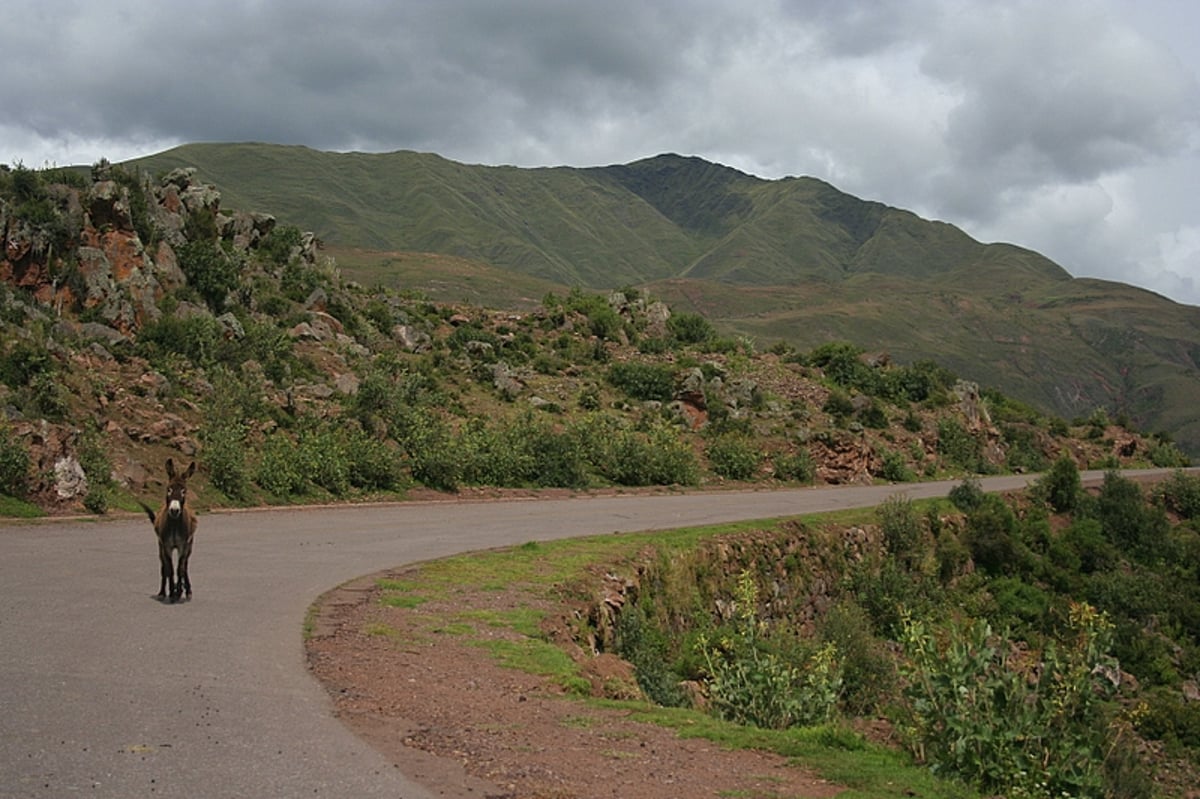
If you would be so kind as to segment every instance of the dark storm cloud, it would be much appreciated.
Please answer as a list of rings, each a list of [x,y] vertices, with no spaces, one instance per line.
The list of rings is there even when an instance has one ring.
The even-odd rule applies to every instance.
[[[88,163],[102,157],[119,160],[185,142],[256,140],[334,150],[425,150],[468,162],[534,165],[619,163],[667,151],[695,154],[768,177],[811,173],[845,190],[966,226],[969,232],[1038,247],[1076,273],[1137,275],[1175,287],[1195,259],[1195,214],[1156,197],[1188,197],[1186,176],[1200,176],[1196,152],[1198,95],[1195,63],[1185,65],[1147,30],[1177,32],[1200,12],[1165,0],[999,0],[831,0],[697,1],[410,0],[405,2],[221,1],[186,5],[138,0],[11,0],[0,35],[0,162]]]

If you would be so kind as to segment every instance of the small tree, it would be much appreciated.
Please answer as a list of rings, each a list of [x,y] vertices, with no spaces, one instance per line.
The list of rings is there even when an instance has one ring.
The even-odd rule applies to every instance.
[[[1060,513],[1073,512],[1077,506],[1082,487],[1079,472],[1075,462],[1065,453],[1055,461],[1050,470],[1038,483],[1037,487],[1053,510]]]

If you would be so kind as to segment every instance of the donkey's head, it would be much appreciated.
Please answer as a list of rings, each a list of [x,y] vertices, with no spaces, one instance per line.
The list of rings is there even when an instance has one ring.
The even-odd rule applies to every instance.
[[[169,458],[166,461],[166,469],[169,480],[166,492],[165,506],[169,515],[177,518],[183,511],[187,497],[187,481],[193,474],[196,466],[194,461],[183,472],[177,472],[173,460]]]

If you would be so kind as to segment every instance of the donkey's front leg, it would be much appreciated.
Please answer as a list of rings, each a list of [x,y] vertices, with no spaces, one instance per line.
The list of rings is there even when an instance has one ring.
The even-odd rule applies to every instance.
[[[173,599],[174,587],[174,573],[170,550],[166,550],[160,546],[160,556],[161,574],[160,587],[157,597],[164,600],[167,596],[168,586],[171,590]]]
[[[180,552],[177,573],[176,598],[178,599],[185,593],[187,598],[190,599],[192,595],[192,591],[188,569],[188,562],[190,555],[190,546],[185,546]]]

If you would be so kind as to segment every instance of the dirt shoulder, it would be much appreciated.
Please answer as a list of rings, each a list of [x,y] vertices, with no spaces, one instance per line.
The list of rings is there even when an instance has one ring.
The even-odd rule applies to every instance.
[[[451,602],[430,602],[419,609],[382,606],[377,578],[402,579],[413,570],[403,569],[355,581],[322,597],[306,647],[311,669],[332,696],[337,716],[357,734],[388,757],[409,777],[448,798],[597,799],[618,796],[628,799],[661,799],[665,797],[722,797],[824,799],[844,790],[788,762],[788,758],[764,752],[726,750],[705,740],[680,738],[675,731],[631,719],[627,711],[595,707],[567,696],[552,680],[498,665],[491,653],[462,635],[431,628],[429,618],[457,616],[459,611],[503,611],[531,607],[525,592],[484,590],[456,592]],[[614,659],[590,665],[596,679],[605,680],[604,669],[620,672],[628,666]],[[514,636],[510,630],[480,628],[485,635]]]

